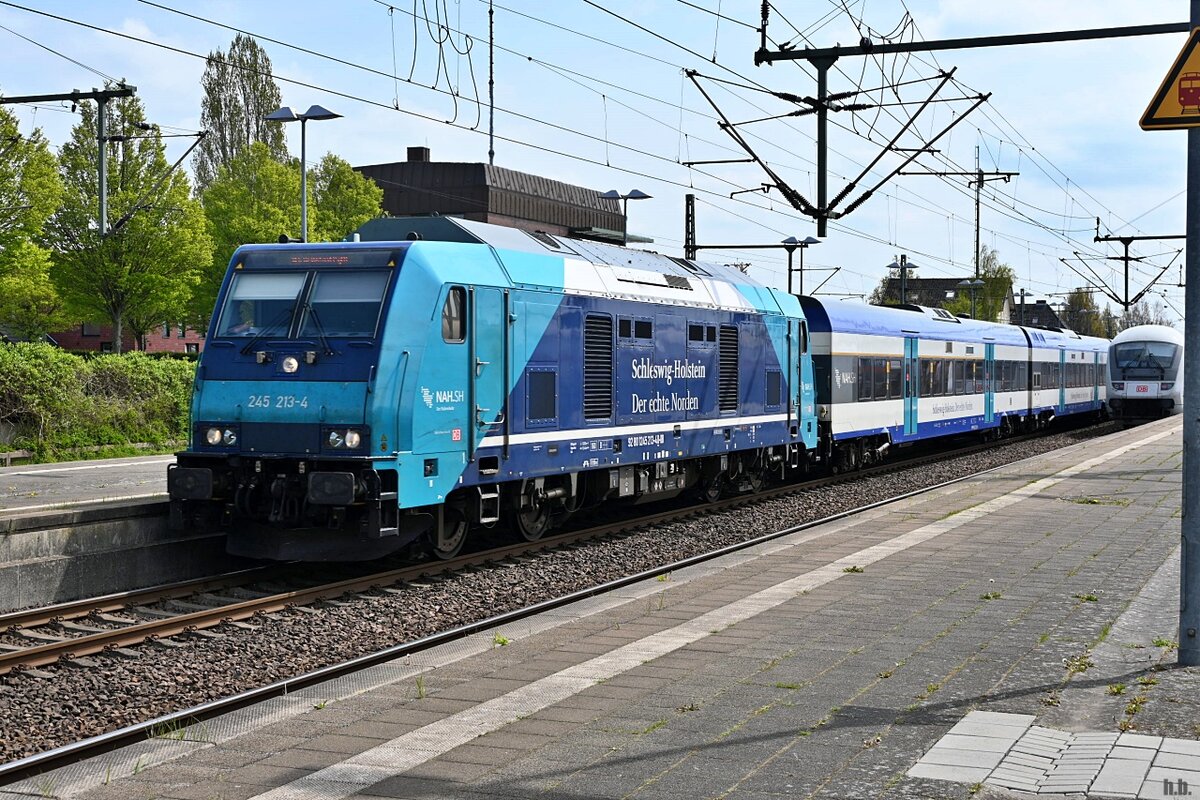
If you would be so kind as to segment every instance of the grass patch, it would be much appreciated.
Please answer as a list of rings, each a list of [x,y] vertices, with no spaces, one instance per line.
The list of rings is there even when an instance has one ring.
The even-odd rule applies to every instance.
[[[850,573],[857,574],[865,572],[864,568],[858,565],[854,565],[843,568],[843,573]]]
[[[1088,593],[1086,594],[1078,594],[1074,595],[1075,598],[1083,602],[1098,602],[1098,596],[1093,593]]]
[[[1107,685],[1107,694],[1114,696],[1124,695],[1127,686],[1123,683],[1115,683]]]
[[[980,595],[980,599],[987,601],[1001,599],[1002,595],[1000,591],[991,591]]]
[[[1154,646],[1171,650],[1177,649],[1179,645],[1177,641],[1163,637],[1156,637],[1152,642]]]
[[[1131,500],[1127,498],[1114,498],[1110,496],[1090,497],[1085,496],[1076,498],[1065,498],[1063,499],[1076,504],[1089,505],[1126,507],[1130,505]]]
[[[1063,662],[1065,667],[1070,674],[1077,674],[1085,672],[1095,665],[1086,652],[1079,655],[1067,658]]]

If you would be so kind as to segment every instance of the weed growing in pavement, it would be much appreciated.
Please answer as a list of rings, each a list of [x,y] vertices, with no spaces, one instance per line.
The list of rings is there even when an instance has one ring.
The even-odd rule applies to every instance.
[[[1093,593],[1088,593],[1086,594],[1078,594],[1074,595],[1075,598],[1083,602],[1098,602],[1098,596]]]
[[[664,608],[665,600],[667,593],[665,589],[664,591],[658,594],[658,610],[662,610]]]
[[[1062,661],[1069,674],[1075,674],[1082,673],[1096,664],[1089,658],[1087,652],[1073,657],[1066,658]]]
[[[1110,695],[1116,696],[1124,694],[1127,686],[1123,683],[1115,683],[1107,685],[1107,693]]]
[[[653,732],[667,725],[668,723],[668,719],[664,718],[656,721],[645,728],[634,732],[634,735],[645,735]]]
[[[1137,714],[1145,705],[1149,698],[1145,695],[1136,695],[1128,702],[1125,708],[1125,714],[1131,717]]]
[[[495,633],[492,640],[494,646],[498,647],[502,647],[506,646],[511,642],[508,638],[499,633]]]
[[[143,762],[143,756],[139,756],[133,767],[132,774],[137,775],[146,768]]]
[[[1039,701],[1044,705],[1053,707],[1057,707],[1060,703],[1060,699],[1056,691],[1050,691]]]
[[[312,705],[315,710],[321,710],[325,708],[328,702],[327,700],[322,700]]]
[[[700,708],[696,703],[692,702],[682,706],[676,707],[675,711],[679,713],[686,713],[696,711]]]
[[[885,670],[877,673],[877,678],[881,679],[885,679],[889,678],[894,674],[894,670]]]
[[[671,573],[670,572],[662,574],[657,576],[656,580],[660,582],[666,582],[671,580]]]
[[[1177,641],[1163,637],[1156,637],[1152,642],[1154,646],[1171,650],[1177,649],[1179,645]]]
[[[923,700],[940,690],[941,686],[940,683],[928,683],[925,692],[916,696],[919,699]]]
[[[777,682],[773,684],[775,688],[781,689],[796,690],[802,688],[802,684],[798,683]]]
[[[1151,686],[1159,684],[1159,679],[1152,676],[1145,675],[1143,676],[1139,676],[1136,680],[1137,683],[1142,686]]]
[[[992,591],[980,595],[980,599],[987,601],[999,599],[1003,596],[999,591]]]
[[[983,786],[982,782],[976,782],[968,787],[968,793],[971,797],[975,795],[982,790]]]
[[[38,777],[37,786],[38,790],[42,797],[50,798],[55,796],[54,791],[56,784],[56,780],[51,776],[46,775]]]
[[[1064,498],[1064,499],[1077,504],[1090,505],[1113,506],[1126,507],[1130,505],[1131,500],[1127,498],[1114,498],[1107,495],[1102,497],[1092,497]]]
[[[1050,635],[1048,632],[1044,632],[1039,638],[1039,644],[1043,644],[1050,639]]]
[[[858,565],[854,565],[843,568],[843,573],[862,573],[865,571],[864,568]]]
[[[416,686],[416,693],[417,699],[424,699],[426,696],[426,685],[424,676],[418,675],[415,680]]]
[[[1117,726],[1120,731],[1125,732],[1133,731],[1137,730],[1136,725],[1132,719],[1128,718],[1123,718],[1118,722]]]
[[[1097,639],[1097,643],[1105,641],[1111,632],[1112,625],[1111,621],[1103,626]]]

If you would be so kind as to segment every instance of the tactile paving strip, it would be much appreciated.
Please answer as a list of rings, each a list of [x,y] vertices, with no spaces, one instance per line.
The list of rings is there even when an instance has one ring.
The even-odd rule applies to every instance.
[[[957,724],[908,771],[908,776],[980,784],[1035,794],[1088,794],[1097,796],[1131,798],[1157,798],[1200,789],[1200,742],[1127,733],[1088,732],[1075,734],[1033,725],[1034,716],[973,711]]]

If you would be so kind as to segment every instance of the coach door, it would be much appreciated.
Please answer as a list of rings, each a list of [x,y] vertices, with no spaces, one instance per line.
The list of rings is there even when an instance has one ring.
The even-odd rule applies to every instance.
[[[919,375],[918,368],[918,339],[914,337],[905,337],[905,355],[904,371],[905,376],[904,387],[904,432],[906,436],[915,436],[918,431]]]
[[[498,289],[478,287],[470,290],[470,312],[471,326],[468,385],[471,393],[470,400],[472,435],[467,438],[468,457],[473,460],[478,443],[488,434],[502,435],[508,431],[507,392],[505,376],[507,366],[506,347],[508,336],[507,292]]]
[[[985,343],[984,376],[984,415],[986,423],[992,423],[994,419],[995,381],[995,343]]]
[[[1065,412],[1065,401],[1067,381],[1066,358],[1066,354],[1065,350],[1059,350],[1059,356],[1060,360],[1058,372],[1058,412],[1061,413]]]

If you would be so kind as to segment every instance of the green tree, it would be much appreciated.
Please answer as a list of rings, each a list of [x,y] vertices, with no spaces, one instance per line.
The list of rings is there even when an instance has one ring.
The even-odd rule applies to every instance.
[[[34,339],[63,326],[65,321],[60,314],[62,304],[48,278],[49,252],[37,243],[47,221],[62,199],[63,187],[58,175],[56,159],[39,129],[26,138],[20,134],[17,119],[7,108],[0,106],[0,328],[15,336]]]
[[[898,281],[900,277],[900,270],[898,266],[900,262],[899,256],[893,258],[893,264],[897,265],[897,268],[889,269],[869,296],[868,303],[875,305],[881,305],[896,304],[900,302],[898,289],[890,284],[891,281]],[[916,265],[908,264],[907,279],[913,279],[918,277]]]
[[[281,93],[272,76],[271,59],[252,37],[238,33],[226,54],[219,49],[209,54],[201,81],[204,96],[201,102],[201,125],[209,134],[198,146],[193,162],[197,193],[202,193],[217,177],[221,169],[229,166],[253,143],[262,142],[273,159],[283,162],[288,157],[283,126],[278,123],[265,121],[263,117],[281,106]]]
[[[225,271],[233,252],[243,244],[279,241],[280,236],[300,231],[300,172],[298,160],[277,162],[263,143],[253,143],[228,166],[224,167],[202,196],[213,239],[213,255],[211,265],[195,295],[192,313],[204,328],[211,313]],[[327,153],[310,175],[309,192],[310,241],[341,240],[361,224],[380,213],[383,192],[370,180],[353,171],[347,161]]]
[[[63,203],[47,224],[46,237],[55,252],[51,278],[70,309],[80,319],[110,322],[114,330],[114,349],[119,353],[126,324],[136,337],[142,338],[151,323],[182,319],[201,271],[211,260],[211,243],[201,205],[192,198],[186,174],[169,167],[159,129],[145,125],[144,109],[136,97],[109,102],[110,121],[106,126],[110,181],[108,186],[109,232],[100,231],[98,216],[96,109],[92,103],[81,104],[81,119],[60,151],[60,172],[66,191]]]
[[[1084,288],[1077,288],[1070,292],[1064,302],[1060,317],[1068,328],[1082,335],[1093,336],[1105,336],[1105,324],[1102,314],[1095,301],[1092,291]]]
[[[984,321],[997,322],[1016,279],[1015,271],[1008,265],[1001,262],[997,251],[982,244],[980,255],[979,278],[984,281],[984,286],[976,291],[975,298],[976,318]],[[957,315],[969,315],[972,307],[971,293],[965,289],[958,292],[955,298],[945,304],[946,309]]]
[[[312,172],[309,180],[315,208],[315,217],[309,222],[313,227],[310,236],[311,241],[334,241],[343,239],[361,225],[381,213],[383,190],[373,181],[354,171],[347,161],[328,152]]]

